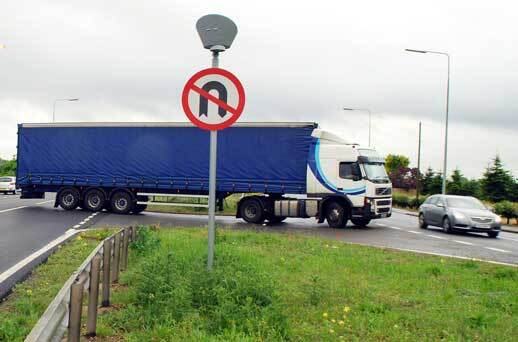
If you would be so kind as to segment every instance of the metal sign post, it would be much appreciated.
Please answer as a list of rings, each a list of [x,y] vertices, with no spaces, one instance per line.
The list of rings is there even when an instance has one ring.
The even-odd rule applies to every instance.
[[[210,131],[209,189],[208,208],[208,247],[207,268],[211,270],[214,262],[215,236],[216,181],[217,155],[217,131],[231,126],[242,113],[244,105],[244,90],[238,79],[231,72],[219,68],[219,53],[224,51],[230,47],[237,33],[237,26],[229,19],[220,15],[207,15],[197,20],[196,27],[204,47],[212,52],[212,68],[203,70],[195,74],[185,85],[182,96],[182,104],[184,111],[191,122],[200,128]],[[214,115],[209,115],[208,108],[209,102],[217,105],[219,111]],[[214,90],[218,92],[218,97],[209,93]]]
[[[210,270],[213,266],[215,243],[215,217],[216,195],[216,179],[217,157],[217,130],[210,130],[210,151],[209,174],[209,197],[208,202],[209,206],[208,211],[208,247],[207,268]],[[219,68],[219,51],[212,51],[212,68]]]

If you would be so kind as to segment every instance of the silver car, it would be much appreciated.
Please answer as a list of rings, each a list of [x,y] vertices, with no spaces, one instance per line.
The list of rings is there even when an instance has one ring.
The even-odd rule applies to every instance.
[[[16,193],[16,187],[15,182],[16,184],[16,179],[15,177],[5,176],[0,176],[0,192],[2,192],[5,194],[11,193],[14,194]]]
[[[432,195],[419,208],[419,224],[420,228],[426,229],[428,225],[441,227],[447,234],[454,231],[475,232],[482,232],[487,233],[489,237],[494,238],[498,236],[501,226],[501,221],[500,217],[492,212],[477,199],[473,197],[464,196],[442,195]]]

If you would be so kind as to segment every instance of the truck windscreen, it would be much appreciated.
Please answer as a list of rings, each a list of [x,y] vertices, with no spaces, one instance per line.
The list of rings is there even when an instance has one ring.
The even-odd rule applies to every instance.
[[[383,163],[365,163],[361,164],[363,165],[366,175],[368,179],[374,182],[384,183],[388,183],[389,179],[387,174]]]

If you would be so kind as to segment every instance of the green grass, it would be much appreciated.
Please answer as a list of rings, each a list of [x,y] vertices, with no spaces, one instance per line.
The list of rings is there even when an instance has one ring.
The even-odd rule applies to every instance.
[[[91,252],[110,231],[89,231],[82,234],[61,247],[58,251],[49,257],[48,261],[35,269],[27,280],[17,285],[12,292],[0,305],[0,341],[23,341],[65,282],[87,257]]]
[[[100,315],[99,337],[133,341],[154,340],[178,341],[279,340],[313,341],[350,340],[383,340],[400,341],[433,340],[512,341],[518,334],[518,270],[510,267],[366,247],[311,237],[225,230],[218,229],[214,272],[205,271],[206,243],[206,229],[162,229],[157,232],[144,231],[130,256],[129,270],[121,276],[121,285],[113,293],[114,308]]]
[[[207,208],[178,207],[169,206],[153,205],[148,205],[147,211],[167,213],[184,214],[207,214],[208,211]],[[224,211],[217,211],[217,215],[235,216],[236,212],[237,204],[241,198],[241,194],[234,194],[227,197],[224,201]],[[207,204],[207,200],[203,199],[184,198],[180,198],[162,197],[156,196],[155,200],[163,202],[175,202],[195,204]]]

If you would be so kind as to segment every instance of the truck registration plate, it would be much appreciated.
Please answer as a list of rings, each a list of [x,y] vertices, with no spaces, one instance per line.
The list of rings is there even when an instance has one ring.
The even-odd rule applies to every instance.
[[[385,213],[381,213],[380,216],[382,218],[386,218],[387,216],[387,214]]]

